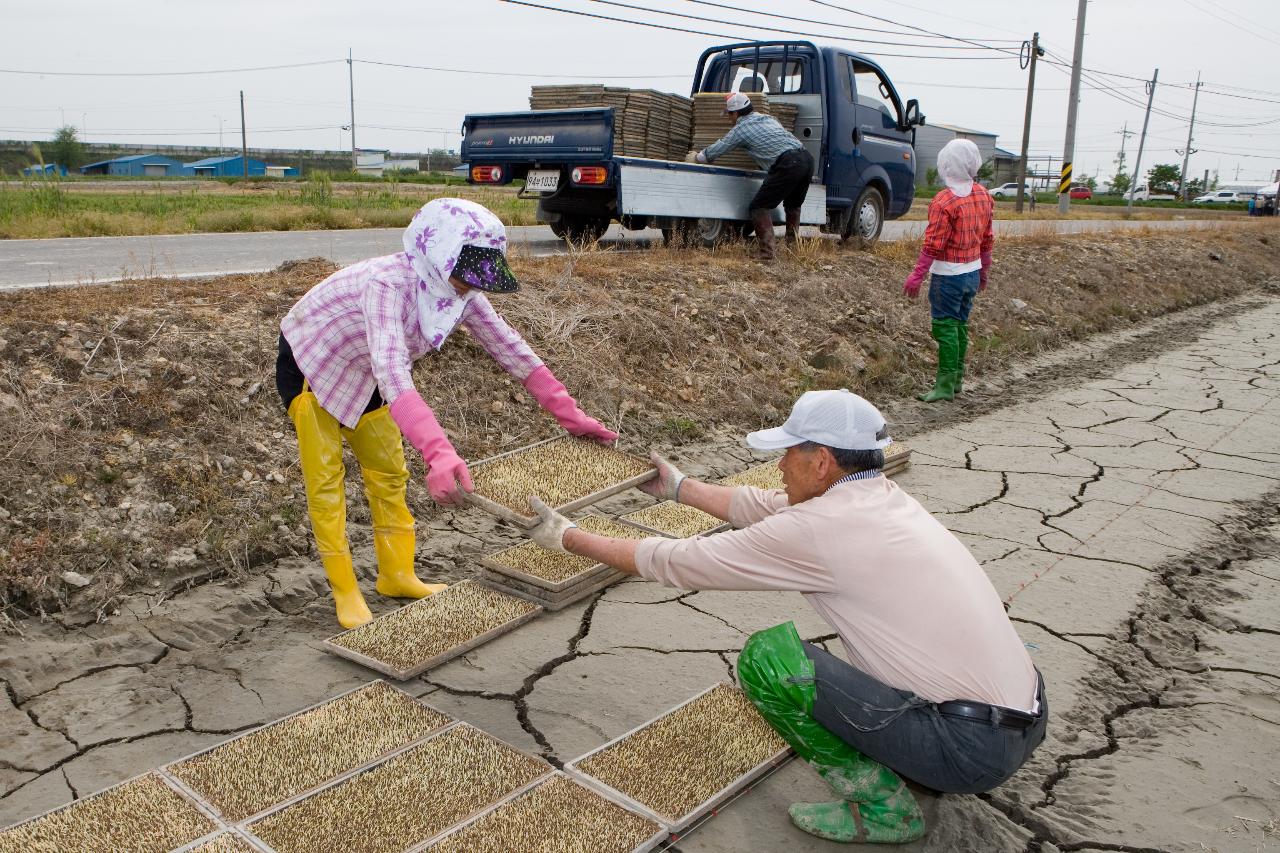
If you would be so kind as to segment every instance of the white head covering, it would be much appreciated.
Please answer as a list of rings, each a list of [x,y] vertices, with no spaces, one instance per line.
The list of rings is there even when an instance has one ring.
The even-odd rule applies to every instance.
[[[464,245],[498,248],[505,253],[506,243],[505,227],[494,214],[479,204],[464,199],[436,199],[423,206],[414,217],[403,236],[403,247],[420,281],[415,291],[420,329],[431,347],[438,350],[459,321],[467,303],[479,293],[473,289],[460,297],[448,280]]]
[[[954,139],[946,144],[938,154],[937,163],[938,174],[956,197],[967,197],[972,191],[973,183],[982,162],[981,154],[975,143],[967,139]]]

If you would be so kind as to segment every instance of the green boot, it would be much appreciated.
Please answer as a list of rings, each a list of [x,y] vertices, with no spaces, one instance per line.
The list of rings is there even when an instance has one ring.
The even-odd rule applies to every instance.
[[[958,326],[958,347],[957,370],[956,379],[954,389],[955,394],[959,394],[963,392],[963,382],[965,374],[965,363],[968,346],[968,323],[960,323]]]
[[[958,371],[959,343],[959,322],[951,318],[933,319],[931,333],[938,346],[938,363],[937,374],[934,388],[924,394],[918,395],[918,399],[927,402],[954,399]]]
[[[840,841],[874,840],[893,841],[887,830],[893,821],[884,804],[901,793],[906,801],[894,800],[893,808],[907,805],[899,822],[916,834],[895,840],[911,841],[923,835],[924,821],[914,800],[895,772],[858,752],[811,716],[816,693],[814,666],[805,653],[794,624],[789,622],[751,635],[738,658],[738,677],[745,694],[770,725],[809,763],[841,799],[833,804],[794,804],[791,809],[792,820],[800,829],[823,838]]]

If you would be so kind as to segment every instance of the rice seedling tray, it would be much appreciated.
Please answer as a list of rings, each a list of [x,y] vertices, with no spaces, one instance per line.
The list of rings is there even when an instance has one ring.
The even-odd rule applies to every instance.
[[[588,558],[542,548],[531,540],[481,558],[480,564],[491,572],[516,581],[515,588],[522,584],[533,587],[546,593],[560,593],[574,589],[588,579],[606,573],[607,567]],[[581,529],[594,534],[619,538],[634,538],[632,527],[602,516],[589,514],[573,520]]]
[[[619,521],[650,534],[679,538],[708,534],[722,531],[731,527],[728,523],[694,507],[667,500],[619,517]]]
[[[543,760],[530,756],[466,723],[457,723],[321,790],[289,802],[241,827],[245,832],[278,853],[386,853],[419,849],[423,844],[489,808],[494,803],[545,778],[553,769]]]
[[[346,658],[397,680],[407,680],[485,643],[537,617],[543,609],[526,600],[473,581],[463,581],[360,626],[329,638],[322,643],[324,651]]]
[[[535,849],[560,850],[589,850],[595,853],[645,853],[667,839],[669,834],[662,825],[568,776],[559,770],[526,790],[509,795],[489,809],[420,848],[435,853],[499,853]]]
[[[114,853],[165,853],[211,835],[223,827],[201,804],[193,800],[158,773],[150,771],[94,794],[59,807],[0,831],[0,850],[4,853],[30,853],[36,851],[110,850]]]
[[[464,494],[467,501],[491,513],[525,528],[535,527],[539,520],[528,505],[528,496],[535,495],[562,514],[575,511],[651,479],[657,475],[657,469],[646,459],[605,446],[590,440],[568,436],[560,436],[482,460],[469,467],[476,491]]]
[[[790,758],[791,749],[765,722],[735,686],[720,682],[674,708],[565,765],[566,772],[664,825],[672,833],[679,833]]]
[[[484,577],[485,583],[503,592],[526,600],[541,607],[547,611],[556,612],[586,597],[626,578],[627,574],[605,566],[604,571],[561,593],[548,594],[538,588],[504,577],[500,579],[488,574]]]
[[[213,815],[230,824],[249,820],[283,803],[321,788],[451,724],[452,718],[379,679],[314,705],[160,768],[160,772],[178,789],[207,806]]]
[[[213,836],[204,838],[176,850],[172,853],[273,853],[268,848],[233,829],[219,831]]]

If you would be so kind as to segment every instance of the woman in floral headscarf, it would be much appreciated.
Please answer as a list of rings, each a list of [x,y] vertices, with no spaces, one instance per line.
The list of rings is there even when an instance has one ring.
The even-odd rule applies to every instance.
[[[519,286],[507,263],[505,227],[482,205],[459,199],[438,199],[422,207],[404,233],[404,252],[366,260],[336,272],[310,290],[282,320],[277,367],[277,387],[296,429],[310,517],[319,552],[334,596],[339,623],[350,629],[372,618],[357,585],[346,535],[342,440],[345,436],[359,463],[371,512],[378,569],[377,591],[386,596],[422,599],[444,587],[421,582],[414,573],[415,523],[404,501],[408,474],[400,435],[421,452],[428,469],[427,484],[432,498],[443,505],[459,501],[459,490],[473,491],[469,472],[411,379],[413,362],[439,349],[459,324],[570,433],[608,443],[618,436],[585,414],[518,333],[495,312],[486,294],[514,292]]]

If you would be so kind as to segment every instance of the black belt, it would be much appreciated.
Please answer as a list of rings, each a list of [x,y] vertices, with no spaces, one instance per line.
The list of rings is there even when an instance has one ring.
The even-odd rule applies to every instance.
[[[968,718],[991,723],[1008,728],[1022,730],[1030,727],[1040,719],[1039,715],[982,703],[963,701],[948,701],[935,705],[942,715]]]

